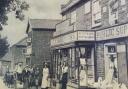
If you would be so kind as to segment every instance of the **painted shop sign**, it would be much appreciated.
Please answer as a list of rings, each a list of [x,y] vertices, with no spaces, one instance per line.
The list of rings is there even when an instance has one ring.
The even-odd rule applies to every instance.
[[[94,34],[96,34],[92,31],[77,31],[75,32],[74,32],[64,35],[58,37],[51,40],[51,46],[54,46],[63,44],[70,43],[76,41],[94,41],[95,40],[94,36],[95,38]]]
[[[118,26],[106,29],[102,30],[96,32],[96,39],[97,41],[102,40],[114,39],[115,38],[124,37],[128,36],[128,24],[126,24],[124,25]]]
[[[74,33],[71,33],[64,35],[58,37],[51,40],[51,46],[61,45],[64,44],[76,41],[77,39],[77,32],[72,32]]]
[[[95,39],[95,32],[93,31],[78,31],[78,39],[76,40],[83,41],[94,41]]]

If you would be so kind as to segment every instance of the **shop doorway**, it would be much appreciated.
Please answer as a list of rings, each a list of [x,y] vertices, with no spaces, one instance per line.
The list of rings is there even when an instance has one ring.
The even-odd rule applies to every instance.
[[[90,46],[80,47],[79,50],[79,61],[80,61],[79,65],[80,63],[79,68],[79,77],[80,81],[79,79],[80,85],[81,86],[88,86],[88,84],[94,83],[95,79],[94,68],[94,47],[89,45]]]
[[[114,43],[107,43],[106,45],[105,43],[104,50],[104,56],[105,70],[105,81],[108,82],[112,82],[110,81],[114,80],[118,82],[118,72],[117,57],[117,51],[116,44]]]

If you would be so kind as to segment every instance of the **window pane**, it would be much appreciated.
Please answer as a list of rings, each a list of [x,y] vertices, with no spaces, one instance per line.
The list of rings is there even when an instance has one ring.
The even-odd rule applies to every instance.
[[[110,0],[109,3],[108,8],[109,6],[109,23],[110,25],[114,25],[117,24],[118,16],[118,2],[119,4],[118,0],[114,1],[116,0]]]
[[[94,0],[92,3],[92,27],[98,26],[101,25],[101,9],[100,0]]]

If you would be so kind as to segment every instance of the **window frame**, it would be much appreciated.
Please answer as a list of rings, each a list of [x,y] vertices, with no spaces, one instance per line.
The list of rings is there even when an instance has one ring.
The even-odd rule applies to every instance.
[[[119,4],[119,1],[115,2],[114,5],[111,5],[112,2],[112,0],[109,1],[108,9],[109,9],[109,24],[113,26],[114,25],[118,24],[118,6],[117,7],[116,9],[115,8],[114,9],[111,6],[113,6],[114,7],[114,5],[116,5],[117,4],[118,5]],[[114,10],[114,11],[113,11]]]
[[[101,5],[100,5],[100,0],[94,0],[92,1],[92,29],[94,27],[100,26],[102,23],[101,23],[101,20],[102,20],[102,15],[101,15]],[[98,19],[96,18],[96,15],[99,15]],[[97,9],[97,8],[94,7],[100,7],[98,8],[99,10],[94,10]],[[96,3],[99,3],[98,6],[96,6],[97,4]],[[98,23],[95,22],[98,21]],[[100,14],[100,15],[99,14]]]

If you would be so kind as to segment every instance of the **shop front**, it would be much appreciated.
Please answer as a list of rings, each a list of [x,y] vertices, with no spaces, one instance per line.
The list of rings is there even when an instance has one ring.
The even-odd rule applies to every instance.
[[[123,84],[127,86],[128,86],[128,38],[128,24],[124,24],[122,25],[116,26],[96,31],[74,31],[74,32],[63,35],[53,38],[51,42],[51,46],[53,50],[53,58],[55,67],[54,72],[55,76],[58,81],[61,80],[62,72],[62,66],[65,61],[68,65],[68,82],[67,87],[69,87],[73,89],[79,89],[84,87],[93,88],[95,83],[97,83],[101,79],[101,83],[106,82],[107,83],[105,84],[110,83],[110,85],[113,80],[116,84]]]
[[[95,81],[94,64],[94,48],[95,48],[93,44],[91,43],[91,44],[86,45],[88,44],[79,45],[79,44],[72,46],[74,47],[69,47],[60,49],[56,49],[54,52],[54,62],[56,67],[55,72],[56,70],[55,74],[56,72],[56,78],[59,80],[61,80],[62,72],[62,66],[65,61],[68,65],[68,84],[66,84],[70,87],[75,87],[73,88],[82,87],[87,87],[89,82],[90,83],[91,83]]]
[[[111,81],[115,81],[118,84],[126,84],[124,85],[128,86],[128,59],[127,55],[128,51],[128,24],[125,24],[121,25],[112,27],[97,31],[96,34],[96,42],[103,44],[103,51],[101,52],[105,53],[103,55],[103,59],[102,57],[104,64],[104,81],[108,82],[106,83],[111,83]]]
[[[95,33],[90,33],[87,35],[84,34],[84,38],[91,36],[89,39],[91,40],[89,41],[82,41],[84,40],[81,35],[83,34],[80,32],[77,33],[77,35],[75,31],[73,35],[71,32],[72,37],[71,35],[72,39],[67,39],[65,35],[63,40],[63,36],[60,36],[62,37],[57,39],[62,39],[58,41],[62,44],[52,47],[53,51],[53,56],[55,68],[54,70],[55,76],[59,82],[60,79],[61,81],[62,75],[62,65],[66,62],[68,66],[68,80],[67,87],[74,88],[72,89],[77,89],[81,87],[87,87],[89,83],[91,83],[95,82],[95,73],[94,59],[95,51],[94,38],[90,38],[93,37],[91,34],[95,35],[93,34]],[[67,33],[67,37],[70,37],[69,33],[68,35]],[[70,42],[68,43],[62,43],[64,42]],[[74,36],[75,33],[77,37]],[[75,37],[76,38],[78,39],[76,41]],[[58,42],[56,43],[58,44]]]
[[[107,82],[111,82],[113,80],[117,82],[118,83],[124,83],[126,86],[128,83],[128,64],[127,53],[128,49],[127,51],[127,45],[128,43],[124,43],[125,41],[126,40],[119,41],[119,40],[117,41],[113,41],[113,43],[105,43],[104,46],[104,55],[105,71],[105,79]]]

